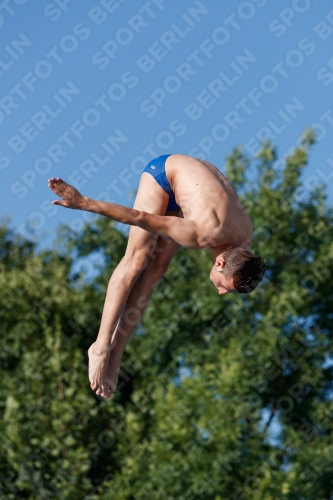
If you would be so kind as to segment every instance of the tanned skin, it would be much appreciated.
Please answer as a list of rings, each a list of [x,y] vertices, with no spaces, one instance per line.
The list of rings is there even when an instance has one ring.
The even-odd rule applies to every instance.
[[[223,174],[211,163],[188,156],[175,154],[168,157],[165,166],[166,174],[180,209],[172,212],[167,212],[169,196],[149,173],[144,172],[141,177],[136,199],[133,208],[124,207],[116,204],[94,200],[81,195],[76,189],[59,178],[51,178],[48,185],[61,199],[53,202],[55,205],[92,212],[131,226],[126,253],[112,275],[108,286],[100,328],[97,338],[89,349],[89,377],[91,388],[99,395],[107,399],[116,391],[121,358],[125,347],[133,331],[140,320],[154,289],[165,273],[173,257],[181,246],[194,250],[209,248],[214,262],[209,277],[220,295],[236,291],[232,279],[222,274],[225,263],[222,252],[233,245],[251,250],[252,232],[251,220],[241,203],[237,194]]]

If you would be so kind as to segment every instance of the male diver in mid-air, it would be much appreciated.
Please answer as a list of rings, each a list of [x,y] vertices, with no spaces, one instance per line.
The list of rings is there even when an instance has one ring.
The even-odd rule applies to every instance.
[[[83,196],[74,188],[59,178],[49,178],[49,186],[62,200],[52,201],[57,205],[96,213],[131,226],[125,254],[113,273],[109,282],[99,332],[96,340],[89,349],[89,377],[91,389],[106,399],[115,393],[122,354],[135,327],[139,322],[156,285],[163,277],[173,257],[181,246],[195,250],[209,248],[214,262],[209,277],[220,295],[230,292],[248,293],[252,291],[263,278],[265,267],[261,257],[251,253],[252,223],[234,189],[222,173],[211,163],[180,154],[172,154],[158,157],[150,162],[143,171],[133,208],[129,208],[112,203],[94,200]]]

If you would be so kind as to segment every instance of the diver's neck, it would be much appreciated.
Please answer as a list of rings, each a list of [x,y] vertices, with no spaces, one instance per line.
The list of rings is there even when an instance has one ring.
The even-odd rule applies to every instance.
[[[229,245],[225,245],[225,246],[209,248],[210,252],[212,256],[213,262],[215,262],[216,258],[220,256],[222,253],[232,247]]]

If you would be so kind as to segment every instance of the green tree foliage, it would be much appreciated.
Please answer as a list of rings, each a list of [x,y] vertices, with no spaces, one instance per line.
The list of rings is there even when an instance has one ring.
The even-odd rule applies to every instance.
[[[78,234],[63,226],[60,232],[61,245],[55,250],[38,253],[33,244],[17,237],[5,225],[1,230],[1,323],[1,343],[0,498],[13,499],[158,500],[163,499],[254,500],[326,500],[333,497],[333,434],[332,367],[328,360],[332,354],[332,311],[333,209],[327,206],[323,186],[309,193],[302,190],[301,176],[308,159],[308,148],[313,142],[313,135],[307,131],[301,145],[287,158],[283,167],[276,168],[276,154],[270,143],[265,143],[256,161],[252,163],[238,148],[227,159],[226,174],[240,193],[254,226],[254,250],[266,258],[267,270],[265,280],[252,294],[218,296],[207,278],[211,264],[209,252],[181,250],[174,259],[165,277],[156,290],[143,319],[125,350],[117,392],[111,400],[101,400],[90,391],[87,375],[87,349],[96,336],[109,276],[124,252],[127,237],[111,222],[102,218],[96,219]],[[94,252],[103,254],[104,263],[90,282],[71,271],[76,257],[87,257]]]

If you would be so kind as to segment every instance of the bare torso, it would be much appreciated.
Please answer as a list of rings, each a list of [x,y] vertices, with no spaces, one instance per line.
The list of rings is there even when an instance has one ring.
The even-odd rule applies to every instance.
[[[250,248],[252,239],[252,223],[241,202],[236,192],[224,175],[211,163],[188,156],[175,154],[167,159],[165,166],[167,176],[175,196],[176,202],[180,206],[184,219],[195,221],[199,232],[200,246],[213,248],[231,245],[241,246],[245,248]]]

